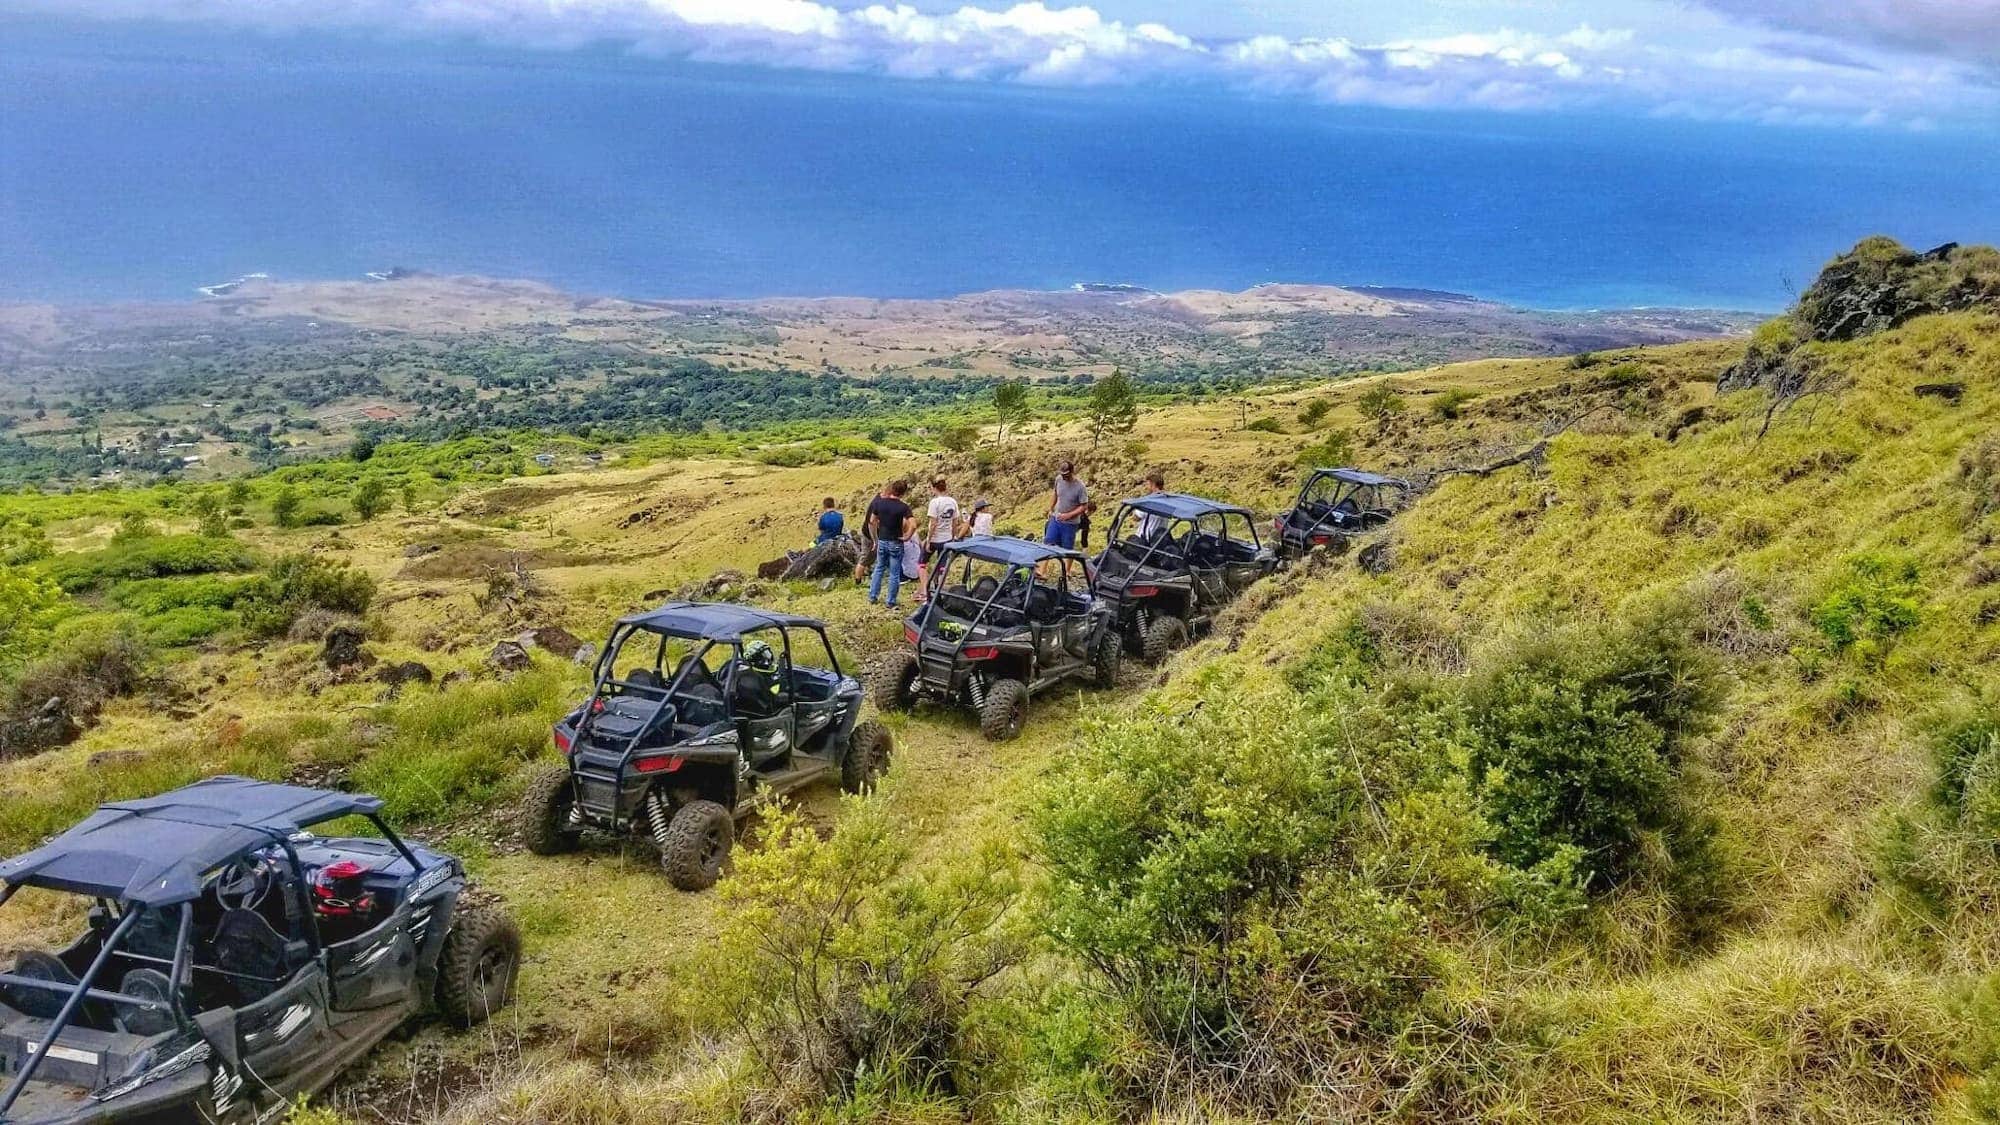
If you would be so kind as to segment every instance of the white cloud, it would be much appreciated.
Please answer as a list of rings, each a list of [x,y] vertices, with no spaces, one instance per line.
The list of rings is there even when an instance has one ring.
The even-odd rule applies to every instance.
[[[1058,85],[1200,83],[1343,104],[1519,111],[1604,108],[1691,117],[1912,127],[1995,112],[2000,89],[1954,51],[1916,51],[1912,39],[1964,33],[1976,42],[1985,23],[1965,9],[2000,11],[2000,0],[1859,0],[1864,11],[1889,12],[1907,4],[1936,18],[1893,44],[1883,34],[1861,43],[1785,28],[1769,32],[1726,25],[1709,41],[1663,42],[1631,29],[1584,24],[1556,33],[1502,28],[1372,43],[1336,37],[1197,39],[1162,22],[1110,20],[1093,6],[1043,1],[926,11],[901,2],[848,6],[817,0],[0,0],[0,9],[112,19],[151,19],[295,30],[364,28],[404,34],[467,37],[502,45],[562,49],[610,42],[644,54],[773,66],[876,73],[899,77],[1005,81]],[[1713,10],[1781,25],[1787,12],[1817,11],[1816,0],[1698,0]]]

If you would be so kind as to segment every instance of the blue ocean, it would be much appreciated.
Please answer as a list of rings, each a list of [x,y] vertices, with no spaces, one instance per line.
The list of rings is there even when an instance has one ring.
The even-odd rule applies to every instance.
[[[534,54],[387,44],[212,41],[185,34],[77,36],[0,21],[0,300],[192,298],[198,286],[261,270],[282,278],[355,277],[394,266],[544,279],[579,291],[645,297],[799,295],[937,296],[991,288],[1125,282],[1163,289],[1289,281],[1441,288],[1545,307],[1676,305],[1762,309],[1782,306],[1831,254],[1875,231],[1915,244],[2000,239],[2000,160],[1988,134],[1806,129],[1568,116],[1463,115],[1342,108],[1186,90],[1047,90],[708,67],[596,53]]]

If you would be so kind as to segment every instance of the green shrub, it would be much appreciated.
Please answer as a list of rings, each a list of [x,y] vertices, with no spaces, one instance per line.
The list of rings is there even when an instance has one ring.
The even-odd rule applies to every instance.
[[[1663,611],[1608,634],[1596,628],[1573,628],[1516,643],[1477,671],[1464,692],[1473,738],[1469,759],[1477,799],[1497,830],[1492,845],[1499,857],[1522,869],[1573,859],[1588,884],[1602,890],[1636,873],[1647,841],[1694,827],[1675,785],[1680,753],[1686,740],[1705,729],[1721,706],[1720,674],[1712,659],[1694,643],[1689,621],[1679,611]],[[1697,838],[1683,839],[1685,849],[1700,850]]]
[[[1435,417],[1445,420],[1456,420],[1462,416],[1464,406],[1478,397],[1477,392],[1464,388],[1451,388],[1431,400],[1429,407]]]
[[[1296,463],[1302,468],[1338,467],[1350,464],[1353,457],[1353,437],[1346,429],[1336,429],[1329,432],[1321,441],[1304,447],[1297,456]]]
[[[1245,429],[1254,432],[1281,434],[1285,432],[1281,423],[1277,418],[1266,416],[1254,420],[1247,424]]]
[[[718,889],[730,909],[703,973],[722,1024],[743,1033],[757,1067],[782,1104],[802,1107],[832,1102],[854,1106],[854,1120],[880,1119],[864,1107],[895,1100],[931,1097],[954,1090],[975,1055],[970,1033],[977,989],[1022,957],[1021,925],[1012,912],[1019,894],[1017,861],[995,842],[943,867],[912,869],[912,840],[882,800],[849,799],[830,836],[788,811],[773,815],[762,828],[767,844],[739,852],[733,876]]]
[[[47,656],[25,666],[9,687],[0,714],[0,757],[48,749],[93,724],[106,701],[133,693],[148,681],[153,660],[151,645],[127,628],[99,620],[60,630]],[[27,723],[50,699],[61,699],[64,711],[75,720],[77,727],[67,731],[51,730],[48,725]]]
[[[175,609],[191,607],[222,609],[232,608],[240,599],[257,591],[263,582],[260,576],[207,575],[143,579],[121,582],[110,588],[106,597],[113,604],[145,616],[162,614]]]
[[[36,518],[19,514],[0,515],[0,564],[16,566],[39,561],[53,555],[53,549],[43,525]]]
[[[1898,636],[1921,623],[1924,597],[1915,560],[1905,555],[1873,551],[1848,558],[1844,573],[1812,606],[1808,615],[1815,628],[1839,651],[1852,650],[1863,657],[1880,658]]]
[[[185,646],[208,638],[236,626],[241,621],[237,614],[228,610],[205,606],[182,606],[173,608],[144,619],[139,627],[146,640],[155,646],[169,648]]]
[[[314,608],[358,616],[365,613],[375,593],[374,579],[342,562],[303,552],[282,556],[270,568],[256,588],[245,592],[239,602],[245,626],[266,637],[284,634],[302,613]]]
[[[250,551],[238,542],[192,535],[169,535],[126,540],[100,550],[55,556],[40,565],[67,593],[91,592],[110,582],[158,577],[245,571],[255,565]]]
[[[1331,401],[1323,399],[1312,399],[1301,405],[1297,415],[1299,422],[1309,429],[1316,427],[1332,409]]]
[[[115,545],[132,543],[154,537],[159,533],[157,526],[153,524],[143,511],[135,509],[126,513],[115,528],[111,537],[111,543]]]

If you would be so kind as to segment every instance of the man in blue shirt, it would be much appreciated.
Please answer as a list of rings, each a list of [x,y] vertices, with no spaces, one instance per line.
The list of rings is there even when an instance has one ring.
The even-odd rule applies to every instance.
[[[832,497],[826,497],[823,501],[823,510],[818,519],[815,546],[822,545],[841,535],[844,529],[844,516],[836,507],[836,500]]]

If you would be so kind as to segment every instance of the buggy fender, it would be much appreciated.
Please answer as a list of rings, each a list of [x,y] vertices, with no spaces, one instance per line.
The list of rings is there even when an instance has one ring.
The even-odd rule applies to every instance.
[[[837,745],[845,745],[858,722],[863,698],[863,688],[859,681],[851,677],[843,676],[836,689],[836,697],[841,701],[841,713],[839,719],[830,733],[832,741]]]
[[[463,879],[446,878],[441,885],[443,889],[411,904],[410,926],[417,945],[416,985],[427,1006],[434,995],[439,961],[445,940],[456,917],[457,904],[464,886]],[[446,861],[455,867],[457,861]]]

